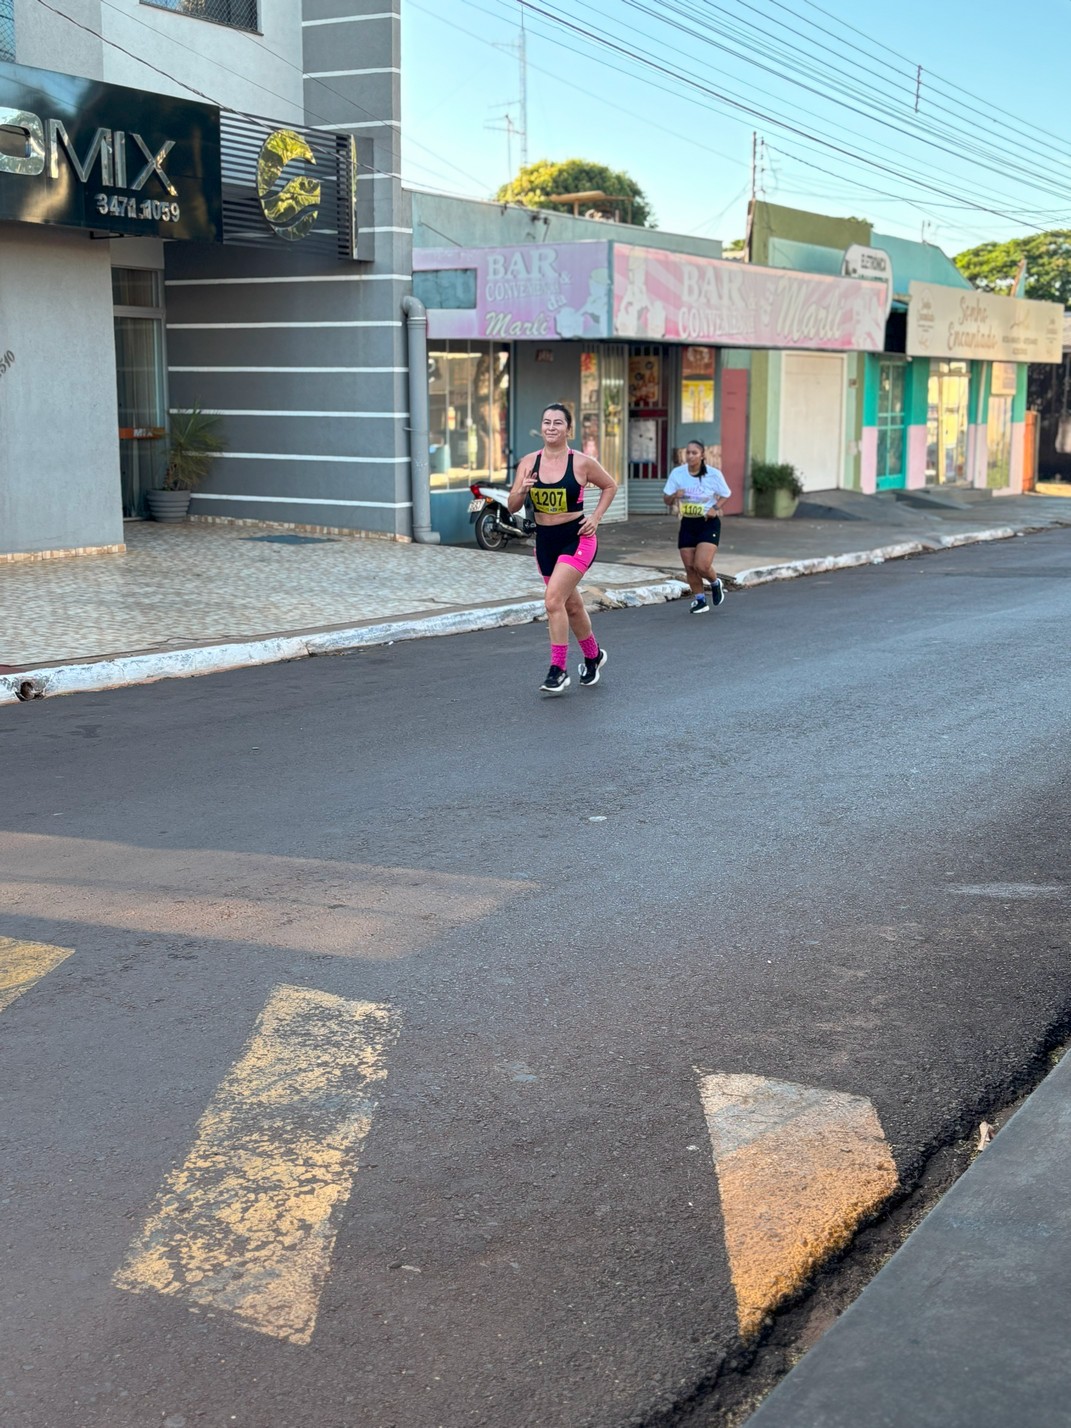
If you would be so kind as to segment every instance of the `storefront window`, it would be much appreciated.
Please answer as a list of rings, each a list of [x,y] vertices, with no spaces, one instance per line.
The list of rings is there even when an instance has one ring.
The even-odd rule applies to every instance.
[[[623,479],[625,462],[624,437],[624,422],[626,407],[626,359],[624,346],[607,344],[603,347],[601,355],[600,408],[602,418],[599,459],[604,468],[620,483]],[[616,501],[618,514],[627,513],[627,490]]]
[[[631,348],[628,359],[628,475],[630,479],[664,481],[669,413],[666,386],[666,352],[659,344]]]
[[[715,421],[715,352],[713,348],[698,346],[684,347],[681,356],[681,402],[680,421],[687,424],[709,424]]]
[[[904,485],[904,405],[905,375],[903,362],[881,362],[879,370],[877,429],[877,489],[888,489]]]
[[[429,399],[431,488],[439,491],[464,489],[474,481],[504,482],[509,479],[508,419],[509,349],[490,343],[451,342],[429,352]]]
[[[954,361],[931,361],[928,395],[927,452],[927,480],[931,483],[964,483],[967,479],[967,445],[969,414],[969,372],[967,363]]]
[[[625,459],[625,423],[630,375],[625,345],[605,343],[580,353],[580,384],[579,441],[582,452],[598,460],[619,484],[619,492],[606,517],[610,521],[627,519],[628,510],[628,491],[624,483]]]
[[[600,391],[599,372],[599,354],[595,349],[580,353],[580,415],[579,426],[580,448],[584,454],[599,460],[601,448]]]
[[[1012,396],[990,396],[987,429],[987,487],[1001,489],[1010,485],[1011,474]]]

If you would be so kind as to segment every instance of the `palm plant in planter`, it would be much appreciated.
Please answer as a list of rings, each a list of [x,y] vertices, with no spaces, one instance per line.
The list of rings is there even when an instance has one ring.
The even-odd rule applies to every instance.
[[[803,486],[795,467],[789,463],[776,463],[754,460],[751,467],[751,486],[754,516],[769,518],[788,518],[795,513]]]
[[[192,492],[204,480],[213,457],[225,449],[226,443],[218,433],[219,417],[196,406],[189,411],[172,413],[168,442],[168,463],[162,488],[146,491],[146,500],[151,514],[156,521],[179,522],[186,519]]]

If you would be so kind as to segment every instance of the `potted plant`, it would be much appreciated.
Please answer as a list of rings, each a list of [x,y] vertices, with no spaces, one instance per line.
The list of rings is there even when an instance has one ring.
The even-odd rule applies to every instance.
[[[756,517],[773,518],[787,518],[793,516],[804,488],[795,467],[788,463],[776,463],[754,460],[751,467],[751,484],[753,513]]]
[[[196,406],[189,411],[172,413],[168,441],[168,463],[162,488],[146,491],[146,499],[150,513],[155,520],[163,522],[180,522],[186,519],[192,492],[203,480],[207,474],[212,458],[225,448],[226,443],[218,433],[219,417]]]

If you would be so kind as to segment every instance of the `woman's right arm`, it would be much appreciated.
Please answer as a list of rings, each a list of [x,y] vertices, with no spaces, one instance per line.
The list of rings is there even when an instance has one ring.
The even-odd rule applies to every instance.
[[[671,508],[680,501],[681,492],[675,478],[672,473],[667,479],[666,487],[663,492],[663,500],[666,506]],[[672,491],[665,489],[672,486]]]
[[[507,499],[507,505],[510,513],[516,513],[524,504],[533,481],[530,473],[531,459],[526,457],[518,465],[516,477]]]

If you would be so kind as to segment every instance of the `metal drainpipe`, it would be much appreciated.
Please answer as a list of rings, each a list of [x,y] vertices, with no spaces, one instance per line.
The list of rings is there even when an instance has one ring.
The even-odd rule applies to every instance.
[[[406,317],[408,340],[408,393],[410,413],[410,457],[413,541],[423,544],[438,544],[441,536],[431,527],[428,394],[427,315],[423,302],[411,295],[403,297],[402,307]]]

